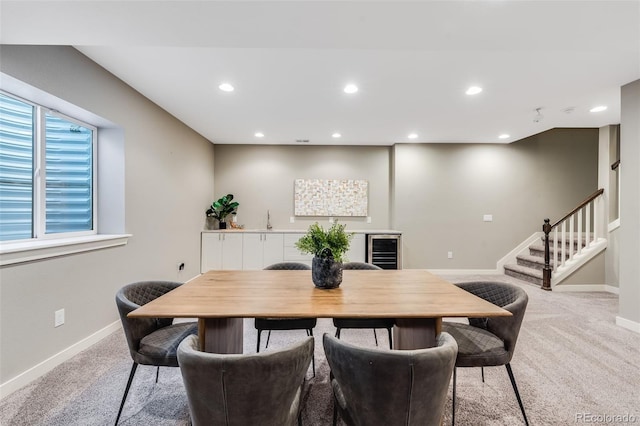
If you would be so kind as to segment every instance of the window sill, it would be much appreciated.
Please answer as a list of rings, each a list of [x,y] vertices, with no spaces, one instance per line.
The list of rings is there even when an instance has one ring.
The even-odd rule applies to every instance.
[[[0,245],[0,266],[5,266],[79,253],[126,245],[131,234],[124,234],[110,235],[104,234],[102,235],[94,235],[79,237],[36,241],[20,242]]]

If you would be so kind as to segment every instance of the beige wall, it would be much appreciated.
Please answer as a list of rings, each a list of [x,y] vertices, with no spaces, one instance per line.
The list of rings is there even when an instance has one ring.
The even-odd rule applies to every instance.
[[[101,250],[1,268],[0,307],[0,384],[8,380],[118,320],[114,297],[117,290],[126,283],[146,279],[187,279],[199,273],[200,234],[204,221],[204,210],[213,195],[213,145],[71,47],[1,46],[1,71],[20,80],[102,117],[121,127],[124,133],[125,179],[125,231],[133,235],[126,246]],[[62,308],[66,310],[66,322],[62,327],[53,328],[54,311]],[[186,270],[179,275],[177,268],[178,262],[185,262]]]
[[[555,129],[508,145],[486,144],[425,144],[395,144],[394,210],[392,227],[404,232],[404,265],[413,268],[446,269],[495,269],[496,262],[533,233],[541,230],[544,218],[559,219],[597,189],[598,129]],[[493,216],[493,222],[483,222],[485,213]],[[453,251],[453,259],[446,258],[449,251]]]
[[[640,332],[640,183],[640,79],[622,87],[621,94],[620,154],[621,158],[620,206],[619,257],[619,308],[620,318],[634,323],[635,330]]]
[[[216,198],[229,192],[241,203],[237,220],[248,228],[265,228],[267,208],[271,211],[271,222],[275,229],[304,229],[315,221],[328,224],[328,218],[296,218],[296,224],[288,223],[293,213],[293,182],[295,178],[353,178],[369,180],[371,225],[363,218],[339,218],[351,229],[398,229],[404,232],[403,256],[405,268],[458,269],[495,269],[497,261],[533,233],[540,230],[545,217],[558,218],[569,211],[597,188],[598,129],[555,129],[509,145],[487,144],[399,144],[392,147],[375,147],[215,145],[215,186]],[[483,222],[483,214],[493,214],[493,222]],[[454,259],[447,259],[447,251],[454,251]]]
[[[312,223],[318,221],[325,225],[329,225],[328,218],[310,218],[296,217],[293,225],[289,220],[294,214],[294,180],[298,178],[345,179],[364,179],[369,181],[369,213],[372,223],[367,223],[365,218],[339,218],[340,223],[347,223],[347,229],[387,229],[389,225],[390,192],[389,183],[389,147],[337,146],[267,146],[245,145],[215,145],[215,196],[219,197],[230,192],[240,204],[237,217],[239,223],[244,224],[247,229],[262,229],[266,228],[267,210],[270,211],[272,226],[277,229],[305,229]]]

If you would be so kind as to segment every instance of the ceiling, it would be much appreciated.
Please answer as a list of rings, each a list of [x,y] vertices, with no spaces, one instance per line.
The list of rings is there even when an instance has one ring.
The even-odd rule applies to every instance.
[[[446,143],[509,143],[555,127],[597,127],[620,122],[620,86],[640,78],[640,1],[516,1],[512,0],[470,1],[195,1],[1,0],[0,5],[1,43],[72,45],[215,144],[296,144],[300,138],[319,145],[390,145],[403,142]],[[342,88],[352,82],[360,88],[356,94],[345,94]],[[232,83],[236,90],[229,93],[217,89],[220,82]],[[482,86],[483,92],[473,96],[464,94],[469,86]],[[588,110],[601,104],[608,108],[597,114]]]

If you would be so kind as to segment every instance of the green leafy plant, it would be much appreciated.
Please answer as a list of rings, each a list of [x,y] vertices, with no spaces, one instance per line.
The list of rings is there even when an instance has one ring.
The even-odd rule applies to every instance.
[[[345,254],[349,248],[353,233],[348,233],[344,230],[346,225],[335,223],[327,230],[316,222],[310,226],[306,234],[296,242],[296,246],[302,253],[309,253],[321,258],[327,258],[331,257],[338,262],[342,262]]]
[[[236,213],[239,203],[231,200],[235,199],[234,198],[233,194],[228,194],[215,201],[214,201],[210,207],[206,211],[206,216],[213,217],[217,219],[221,222],[225,222],[225,218],[230,214]]]

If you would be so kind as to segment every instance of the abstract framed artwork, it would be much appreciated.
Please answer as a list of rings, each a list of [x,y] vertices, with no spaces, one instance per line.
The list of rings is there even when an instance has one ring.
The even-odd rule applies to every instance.
[[[353,179],[294,179],[294,216],[325,216],[348,217],[364,217],[368,215],[368,181]]]

